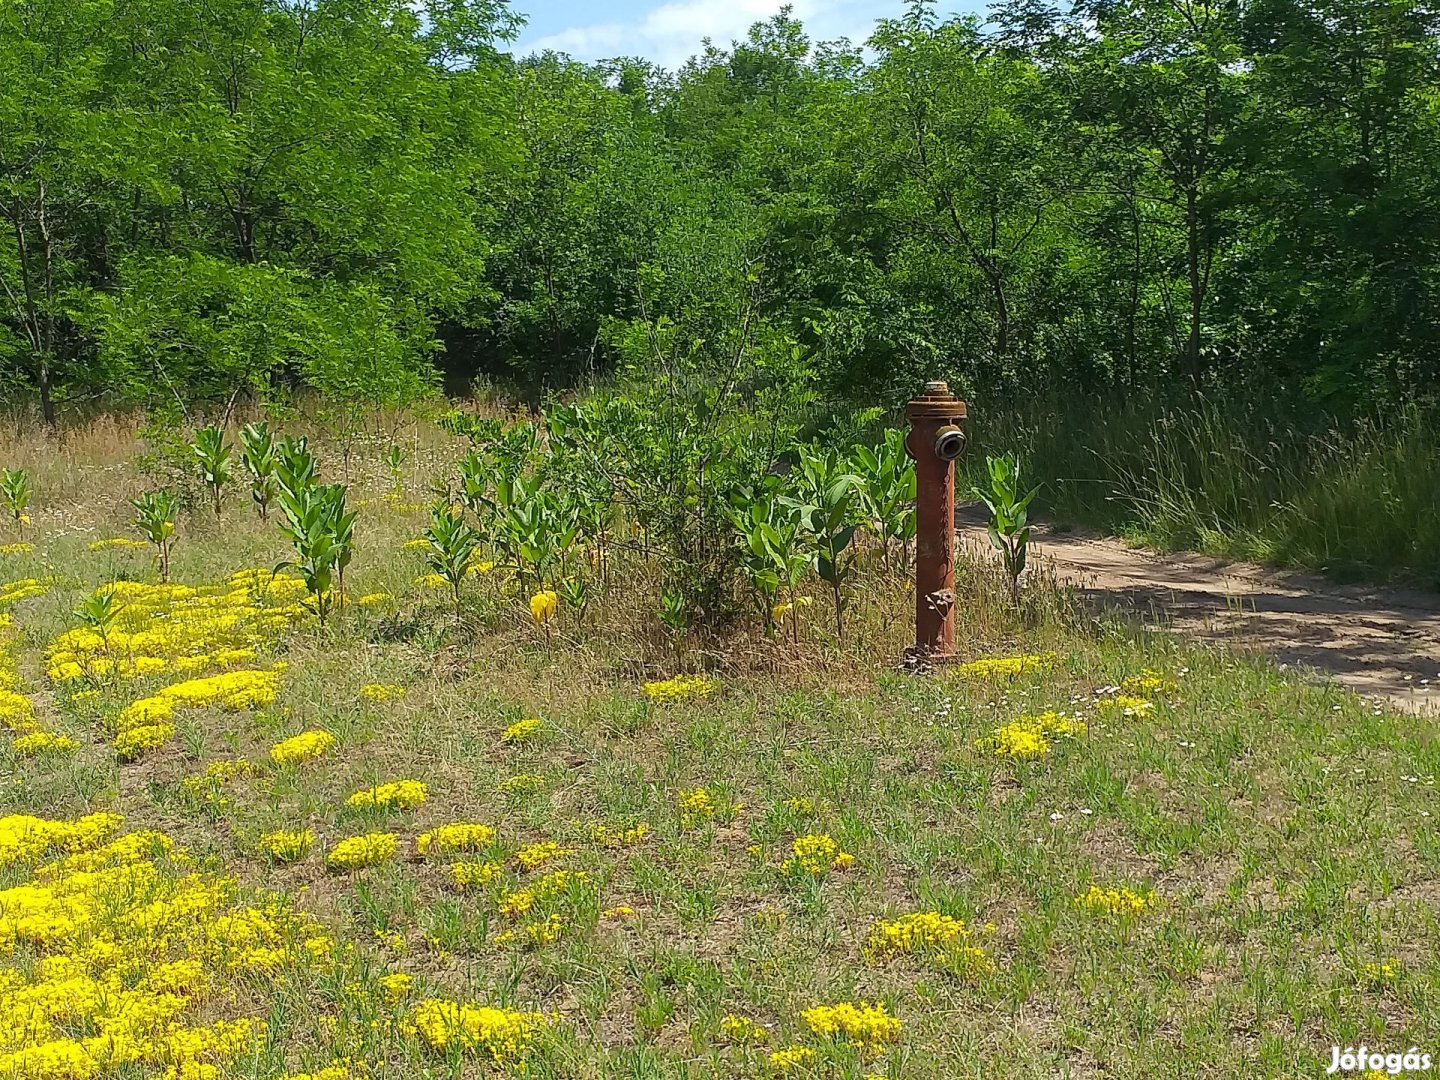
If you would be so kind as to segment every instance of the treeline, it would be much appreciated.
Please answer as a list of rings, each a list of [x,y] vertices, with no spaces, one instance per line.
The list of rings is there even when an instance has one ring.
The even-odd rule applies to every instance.
[[[1065,10],[1038,0],[1007,0],[987,20],[943,19],[921,2],[859,44],[813,44],[787,12],[667,73],[636,59],[586,66],[555,55],[511,57],[518,14],[498,0],[7,0],[0,14],[0,371],[14,396],[33,395],[50,419],[58,404],[92,399],[216,405],[309,384],[343,405],[407,402],[426,392],[439,369],[506,382],[529,400],[615,370],[687,374],[763,401],[894,404],[934,373],[991,399],[1034,392],[1133,394],[1171,387],[1297,395],[1338,412],[1428,395],[1440,366],[1440,58],[1435,10],[1404,0],[1081,0]]]

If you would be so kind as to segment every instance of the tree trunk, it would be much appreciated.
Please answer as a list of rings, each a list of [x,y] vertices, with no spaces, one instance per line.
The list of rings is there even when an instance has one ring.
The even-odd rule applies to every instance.
[[[1201,376],[1201,323],[1205,287],[1200,270],[1200,229],[1197,192],[1192,185],[1186,192],[1187,240],[1187,266],[1190,294],[1190,310],[1189,331],[1185,359],[1186,371],[1192,382],[1199,383]]]

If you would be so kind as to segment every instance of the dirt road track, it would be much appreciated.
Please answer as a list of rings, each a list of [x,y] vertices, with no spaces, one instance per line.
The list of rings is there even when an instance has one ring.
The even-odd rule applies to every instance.
[[[1440,713],[1440,594],[1337,585],[1319,577],[1195,555],[1160,555],[1129,547],[1122,542],[1079,533],[1058,532],[1042,525],[1036,527],[1031,553],[1091,604],[1130,611],[1147,625],[1172,630],[1194,638],[1261,650],[1279,663],[1311,669],[1320,676],[1330,676],[1359,693],[1384,698],[1407,711]],[[979,518],[968,508],[960,514],[960,534],[966,543],[989,546]]]

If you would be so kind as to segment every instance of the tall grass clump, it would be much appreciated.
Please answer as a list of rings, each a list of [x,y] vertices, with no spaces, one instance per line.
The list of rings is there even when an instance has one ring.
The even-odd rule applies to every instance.
[[[1022,448],[1035,477],[1046,483],[1042,509],[1055,519],[1106,529],[1164,549],[1185,549],[1321,570],[1348,580],[1390,580],[1440,586],[1440,414],[1416,404],[1385,414],[1341,419],[1283,399],[1254,403],[1196,397],[1180,404],[1136,397],[1118,402],[1055,397],[1018,401],[997,411],[974,409],[972,470],[988,448]]]

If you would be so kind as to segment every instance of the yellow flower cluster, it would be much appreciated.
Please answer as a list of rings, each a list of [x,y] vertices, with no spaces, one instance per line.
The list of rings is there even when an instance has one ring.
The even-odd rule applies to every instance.
[[[518,743],[528,741],[538,734],[543,725],[541,720],[537,718],[529,718],[517,722],[506,728],[501,735],[502,741],[509,743]]]
[[[697,787],[693,789],[683,789],[677,793],[677,805],[680,811],[682,828],[690,828],[716,817],[729,818],[738,814],[743,810],[744,804],[740,802],[727,805],[720,801],[705,787]]]
[[[11,621],[7,615],[0,624],[0,728],[17,736],[13,744],[13,751],[19,756],[32,757],[44,754],[59,754],[72,753],[80,748],[76,740],[44,728],[36,718],[34,705],[31,699],[20,691],[20,678],[16,662],[10,651],[10,631]]]
[[[1393,959],[1376,962],[1366,962],[1361,969],[1361,975],[1365,981],[1378,984],[1393,982],[1398,977],[1400,970],[1399,962]]]
[[[772,1071],[780,1075],[788,1075],[810,1071],[818,1061],[818,1054],[814,1049],[798,1045],[784,1048],[771,1053],[768,1060]]]
[[[253,664],[261,651],[273,646],[282,632],[306,613],[301,601],[307,590],[301,577],[246,569],[231,575],[224,585],[196,587],[116,581],[97,591],[111,595],[118,610],[115,627],[104,635],[88,625],[63,632],[50,646],[47,656],[49,678],[57,683],[88,677],[192,674]]]
[[[410,1016],[409,1025],[433,1049],[444,1051],[454,1049],[478,1054],[499,1065],[519,1064],[530,1054],[535,1041],[550,1025],[550,1020],[542,1013],[462,1004],[450,1000],[433,998],[420,1001]]]
[[[378,978],[377,983],[384,992],[388,1001],[393,1003],[402,999],[412,992],[415,981],[414,976],[406,973],[392,973]]]
[[[307,731],[274,744],[269,753],[272,761],[280,765],[298,764],[312,760],[329,752],[336,744],[336,738],[327,731],[315,729]]]
[[[617,848],[633,846],[641,843],[649,831],[648,826],[643,823],[628,827],[613,827],[592,820],[586,822],[584,827],[593,843],[605,848]]]
[[[877,920],[870,930],[864,949],[867,957],[873,962],[900,955],[932,955],[948,953],[967,971],[988,973],[994,970],[994,963],[974,941],[974,932],[960,920],[932,911],[905,914],[893,920]]]
[[[1154,906],[1157,901],[1153,893],[1138,893],[1127,888],[1105,889],[1093,884],[1088,891],[1076,897],[1075,903],[1083,909],[1099,914],[1115,917],[1138,916]]]
[[[398,838],[392,833],[371,833],[347,838],[336,844],[328,853],[326,859],[327,866],[336,870],[354,870],[390,861],[395,857],[398,846]]]
[[[291,1075],[287,1080],[358,1080],[357,1075],[347,1067],[338,1065],[324,1068],[317,1072],[296,1074]]]
[[[346,802],[351,808],[374,809],[393,809],[410,810],[422,805],[426,800],[428,792],[425,784],[411,778],[387,783],[355,792],[347,798]]]
[[[727,1014],[721,1018],[720,1027],[723,1034],[732,1043],[744,1045],[753,1045],[768,1042],[770,1033],[762,1026],[750,1018],[733,1014]]]
[[[513,917],[525,915],[538,903],[551,901],[568,893],[572,886],[583,884],[589,880],[588,875],[582,871],[556,870],[537,878],[529,887],[505,894],[500,900],[497,906],[500,914]]]
[[[376,606],[393,602],[394,598],[393,595],[387,592],[376,592],[362,595],[356,601],[361,607],[369,607]]]
[[[44,819],[25,815],[13,815],[0,818],[0,868],[35,859],[52,852],[80,852],[95,848],[111,838],[119,828],[122,820],[118,814],[99,812],[72,821]],[[0,946],[5,938],[0,934]]]
[[[285,863],[297,861],[305,857],[315,843],[314,832],[308,828],[299,830],[278,830],[263,834],[259,841],[261,848],[275,861]]]
[[[829,1038],[842,1036],[852,1043],[864,1054],[878,1052],[898,1038],[902,1023],[900,1019],[889,1015],[883,1002],[872,1005],[863,1001],[857,1003],[843,1002],[832,1005],[817,1006],[802,1012],[801,1019],[818,1037]]]
[[[503,794],[513,796],[526,794],[538,791],[545,786],[545,778],[539,775],[522,773],[508,778],[498,785],[499,792]]]
[[[1147,667],[1141,675],[1128,677],[1121,681],[1121,689],[1127,694],[1139,696],[1150,694],[1160,694],[1177,692],[1179,688],[1176,682]]]
[[[780,805],[786,810],[799,816],[813,816],[816,812],[816,807],[812,799],[801,797],[793,797],[782,800]]]
[[[827,834],[811,834],[796,838],[792,844],[792,857],[785,862],[783,869],[787,872],[801,870],[810,875],[822,875],[833,869],[845,870],[854,864],[854,856],[842,851],[838,842]]]
[[[125,537],[100,538],[88,544],[88,550],[94,552],[112,549],[137,549],[146,548],[150,545],[146,541]]]
[[[361,687],[360,694],[363,699],[370,702],[382,702],[399,698],[405,694],[405,688],[397,684],[370,683]]]
[[[666,680],[646,682],[643,687],[643,692],[649,700],[658,704],[667,704],[684,700],[705,698],[715,693],[721,685],[718,681],[701,676],[687,675],[679,675]]]
[[[1001,677],[1013,677],[1023,673],[1028,673],[1042,670],[1050,658],[1032,654],[1011,657],[999,657],[983,658],[960,664],[953,669],[958,677],[970,679],[981,679]]]
[[[20,847],[9,847],[11,861],[31,862],[21,883],[0,891],[0,955],[15,954],[15,963],[0,961],[0,1076],[14,1080],[73,1080],[124,1075],[151,1076],[161,1080],[206,1080],[255,1046],[266,1026],[256,1018],[215,1018],[216,1004],[282,992],[289,979],[331,959],[334,944],[309,917],[292,911],[280,898],[266,894],[246,904],[234,879],[194,871],[162,833],[135,833],[111,839],[120,823],[116,815],[92,815],[77,821],[0,819],[0,837],[20,835]],[[54,850],[70,853],[48,866],[33,863]]]
[[[450,876],[453,884],[462,892],[487,886],[499,880],[504,872],[501,863],[491,861],[484,862],[457,862],[450,866]]]
[[[564,857],[574,853],[574,848],[565,847],[554,841],[542,841],[521,848],[515,852],[515,860],[523,870],[532,871],[554,859]]]
[[[79,749],[79,743],[74,739],[48,731],[36,731],[16,738],[13,744],[13,749],[18,756],[32,757],[44,754],[64,754],[73,753]]]
[[[1024,760],[1041,757],[1050,753],[1053,739],[1084,734],[1087,729],[1083,722],[1052,711],[1025,716],[993,730],[991,735],[976,740],[976,747],[998,756]]]
[[[0,555],[15,555],[32,553],[36,550],[33,544],[22,542],[5,544],[0,545]]]
[[[162,745],[174,735],[173,717],[176,709],[214,706],[232,710],[266,707],[274,703],[278,695],[280,672],[276,670],[238,670],[189,680],[167,687],[155,694],[138,700],[121,710],[114,723],[115,735],[114,746],[118,756],[127,760],[138,756],[142,751]]]
[[[1155,706],[1153,701],[1123,693],[1100,699],[1098,703],[1099,708],[1121,712],[1125,716],[1145,716],[1153,712]]]
[[[14,604],[23,600],[43,595],[50,590],[50,583],[36,578],[24,578],[6,582],[0,582],[0,606]]]
[[[559,915],[553,914],[545,918],[529,922],[500,932],[493,938],[493,944],[502,947],[518,942],[538,947],[553,943],[561,937],[565,924]]]
[[[493,843],[496,836],[496,830],[489,825],[474,823],[453,823],[440,826],[416,837],[416,848],[421,855],[442,855],[454,852],[468,852],[481,849]]]

